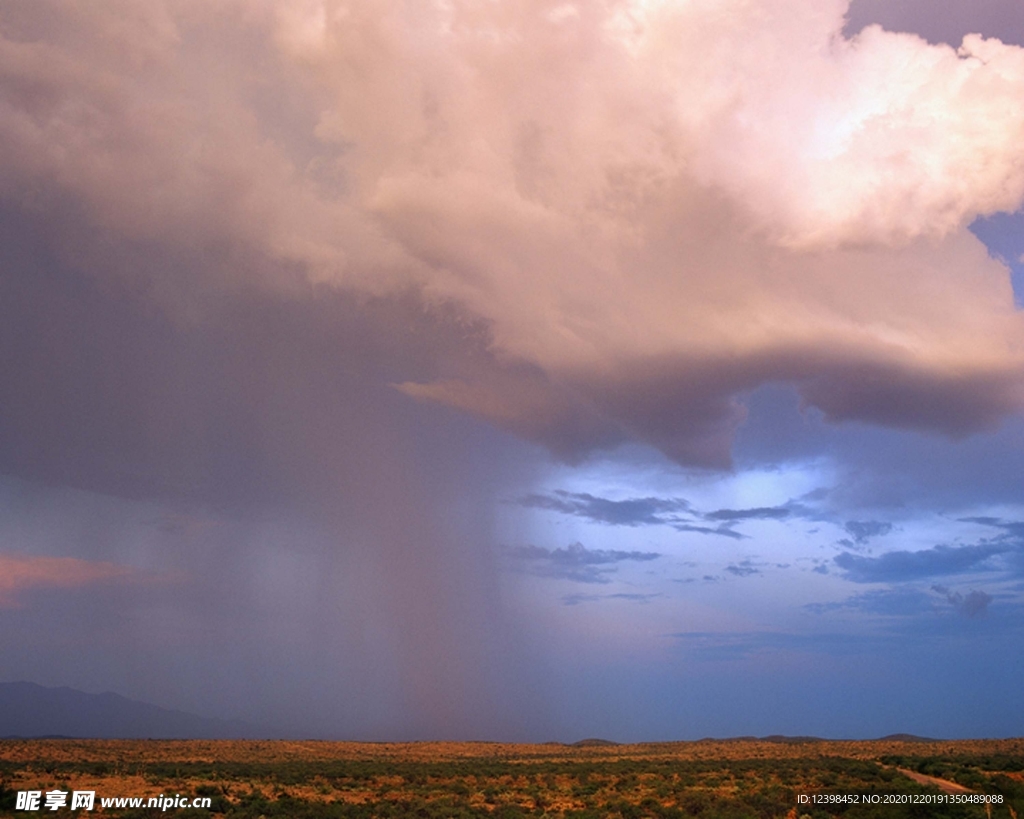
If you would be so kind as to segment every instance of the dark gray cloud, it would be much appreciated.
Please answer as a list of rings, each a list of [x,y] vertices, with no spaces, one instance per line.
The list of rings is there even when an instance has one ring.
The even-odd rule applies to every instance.
[[[806,604],[805,609],[820,614],[841,611],[853,611],[890,617],[909,618],[940,614],[947,607],[937,602],[935,596],[913,586],[903,585],[860,593],[838,602]],[[973,590],[965,594],[941,585],[932,585],[930,591],[941,596],[958,614],[968,618],[975,618],[984,614],[993,599],[991,595],[979,590]]]
[[[975,545],[959,546],[938,545],[933,548],[914,552],[906,551],[892,551],[877,557],[870,557],[844,552],[834,558],[834,563],[842,569],[846,579],[861,583],[900,582],[938,576],[954,575],[979,570],[986,561],[995,556],[1007,553],[1017,547],[1001,543],[984,543]]]
[[[800,503],[792,502],[780,506],[737,509],[721,509],[703,513],[685,499],[649,497],[613,500],[586,493],[576,493],[563,490],[555,490],[549,494],[532,493],[519,499],[517,503],[523,507],[549,510],[584,518],[597,523],[628,526],[665,525],[682,532],[691,532],[742,539],[746,536],[730,528],[735,524],[750,520],[783,520],[793,516],[814,517],[813,511]],[[702,525],[702,521],[719,525],[713,526]]]
[[[795,518],[814,520],[823,520],[822,514],[798,500],[791,500],[783,504],[765,507],[740,508],[734,509],[730,508],[720,509],[709,512],[698,512],[699,518],[711,522],[720,522],[727,526],[745,521],[756,520],[785,520]]]
[[[604,599],[617,599],[644,604],[651,600],[663,596],[658,593],[616,593],[604,595],[578,593],[563,596],[561,599],[564,605],[573,606],[586,602],[595,602]]]
[[[754,565],[751,560],[745,559],[737,563],[726,566],[725,571],[738,577],[744,577],[762,574],[761,570]]]
[[[745,509],[722,509],[703,514],[705,520],[735,522],[749,520],[779,520],[788,518],[792,513],[791,509],[785,506],[778,506],[774,507],[761,507]]]
[[[887,534],[893,529],[892,523],[879,521],[847,521],[844,525],[844,529],[852,535],[857,544],[866,544],[871,538]]]
[[[673,528],[681,532],[692,532],[727,537],[733,539],[743,539],[746,537],[735,530],[722,526],[713,528],[696,525],[683,523],[675,523]]]
[[[612,525],[634,526],[647,525],[675,525],[678,521],[678,514],[690,512],[692,507],[685,499],[673,498],[666,499],[650,497],[629,499],[616,501],[586,493],[576,493],[555,489],[550,495],[529,494],[517,501],[522,507],[544,509],[585,518],[592,521]]]
[[[972,590],[965,595],[941,585],[934,585],[931,589],[937,593],[943,595],[949,604],[953,606],[956,611],[966,617],[971,618],[983,615],[994,598],[985,592],[978,590]]]
[[[911,587],[898,587],[867,591],[854,595],[842,601],[836,602],[807,604],[804,608],[819,614],[847,610],[897,617],[917,616],[935,611],[935,599],[919,589]]]
[[[590,550],[578,542],[564,548],[548,549],[532,545],[509,548],[505,553],[529,573],[536,576],[594,584],[605,584],[611,582],[607,575],[614,571],[616,564],[629,561],[647,562],[661,557],[661,553],[649,552],[610,550]]]
[[[961,518],[959,519],[964,522],[971,522],[989,526],[999,529],[1016,538],[1024,540],[1024,522],[1016,521],[1007,521],[997,517],[985,516],[974,516]]]

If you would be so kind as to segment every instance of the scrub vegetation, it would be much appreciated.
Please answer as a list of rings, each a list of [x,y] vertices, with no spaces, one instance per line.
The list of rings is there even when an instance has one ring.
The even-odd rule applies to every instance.
[[[96,790],[96,814],[126,817],[222,817],[233,819],[328,819],[348,817],[466,817],[557,817],[561,819],[711,817],[727,819],[905,817],[1024,817],[1024,740],[942,742],[781,740],[742,740],[644,744],[516,745],[485,743],[385,743],[48,740],[9,740],[0,742],[0,815],[27,816],[14,810],[17,790]],[[977,794],[999,794],[1003,800],[989,809],[977,804],[867,804],[863,800],[818,806],[799,797],[826,794],[880,795],[940,794],[959,785]],[[100,809],[99,797],[154,796],[160,794],[212,797],[211,810]],[[908,772],[935,778],[935,782],[913,781]]]

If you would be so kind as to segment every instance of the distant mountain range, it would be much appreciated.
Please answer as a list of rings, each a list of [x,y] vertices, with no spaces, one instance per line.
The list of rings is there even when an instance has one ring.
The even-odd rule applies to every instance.
[[[897,733],[870,740],[834,740],[813,736],[798,736],[772,735],[760,737],[754,736],[745,736],[722,738],[703,738],[700,742],[764,742],[782,744],[800,744],[824,742],[847,741],[898,742],[919,742],[924,743],[942,741],[934,739],[905,733]]]
[[[65,687],[50,688],[27,682],[0,683],[0,738],[72,737],[77,738],[243,739],[248,738],[265,738],[276,733],[243,722],[200,717],[186,712],[166,709],[150,704],[129,699],[113,693],[91,694]]]
[[[113,693],[91,694],[65,687],[51,688],[28,682],[0,683],[0,738],[43,738],[47,737],[117,739],[263,739],[281,736],[281,732],[239,721],[203,717],[182,711],[166,709],[147,703],[129,699]],[[760,738],[751,736],[701,740],[706,742],[753,741],[784,743],[827,742],[819,737],[774,735]],[[933,740],[908,734],[892,734],[879,741],[926,742]],[[578,747],[618,745],[606,739],[590,738],[572,744]]]

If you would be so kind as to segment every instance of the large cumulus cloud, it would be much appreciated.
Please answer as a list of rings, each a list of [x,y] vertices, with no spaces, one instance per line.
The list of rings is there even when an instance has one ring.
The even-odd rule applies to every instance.
[[[744,415],[736,396],[765,382],[790,381],[829,417],[966,434],[1020,408],[1023,331],[1006,271],[965,228],[978,215],[1015,209],[1023,199],[1024,50],[972,35],[957,49],[875,27],[844,36],[846,3],[751,0],[612,0],[589,4],[536,0],[494,2],[341,2],[118,4],[4,3],[0,19],[0,191],[8,207],[47,221],[48,238],[68,264],[94,275],[148,276],[156,298],[178,316],[200,308],[173,282],[193,275],[220,282],[249,281],[284,298],[311,280],[365,299],[409,294],[429,305],[448,304],[487,334],[484,343],[420,372],[387,373],[406,395],[459,407],[571,456],[630,438],[649,442],[684,463],[726,464],[733,431]],[[154,272],[124,247],[168,247],[180,264]]]

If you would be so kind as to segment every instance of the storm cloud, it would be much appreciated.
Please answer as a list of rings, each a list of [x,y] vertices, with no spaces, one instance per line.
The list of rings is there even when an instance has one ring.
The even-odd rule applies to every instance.
[[[1005,269],[965,228],[978,215],[1015,210],[1024,198],[1024,174],[1016,159],[1024,118],[1014,103],[1024,86],[1024,50],[970,35],[958,50],[874,27],[844,36],[846,3],[621,3],[587,6],[532,0],[515,8],[459,3],[404,4],[388,3],[178,4],[63,6],[58,3],[6,4],[3,14],[0,196],[22,214],[47,212],[48,240],[80,270],[128,277],[187,311],[189,275],[253,284],[283,296],[313,282],[367,298],[408,294],[426,304],[450,304],[484,334],[475,358],[447,357],[435,373],[393,370],[393,381],[407,396],[457,407],[572,457],[629,439],[649,442],[683,463],[724,465],[743,411],[735,396],[768,381],[790,381],[830,418],[962,434],[992,425],[1021,404],[1019,342],[1022,332]],[[146,258],[157,248],[176,257],[172,269],[156,272]]]

